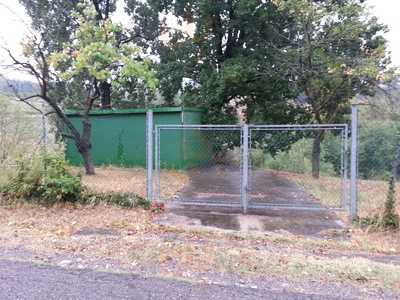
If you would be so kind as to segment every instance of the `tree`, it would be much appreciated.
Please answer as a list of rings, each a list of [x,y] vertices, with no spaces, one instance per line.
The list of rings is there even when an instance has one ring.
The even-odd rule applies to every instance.
[[[44,48],[50,52],[59,51],[63,48],[63,44],[71,42],[71,37],[76,25],[73,14],[79,10],[79,4],[82,0],[63,1],[65,0],[19,0],[26,10],[32,21],[32,25],[35,30],[42,33],[42,37],[44,40]],[[123,106],[119,100],[127,95],[134,96],[140,91],[144,90],[148,93],[152,91],[146,89],[146,86],[137,81],[133,80],[129,85],[121,86],[113,91],[111,82],[103,81],[100,85],[100,107],[104,109],[109,109],[113,106]],[[91,0],[86,3],[92,7],[95,12],[96,24],[110,19],[117,6],[116,0]],[[119,33],[117,46],[119,47],[126,43],[130,43],[133,39],[129,31],[125,27],[123,32]],[[66,87],[60,84],[57,91],[53,88],[52,93],[56,92],[58,97],[62,96],[65,92]],[[67,88],[71,90],[71,85]]]
[[[182,78],[188,78],[183,95],[184,103],[208,108],[207,122],[218,123],[236,122],[237,107],[244,108],[246,122],[261,123],[327,123],[342,122],[344,114],[348,112],[350,100],[359,93],[371,93],[372,89],[379,81],[389,61],[386,56],[385,41],[381,34],[387,29],[374,17],[370,17],[362,0],[292,0],[258,1],[230,0],[226,1],[196,0],[186,1],[126,0],[128,12],[135,23],[134,30],[139,33],[143,42],[148,41],[150,49],[160,56],[161,62],[159,66],[160,87],[166,99],[171,99],[182,87]],[[325,133],[321,131],[314,136],[313,157],[313,175],[318,178],[321,146]],[[183,27],[193,24],[193,31],[172,29],[159,17],[160,13],[173,15]],[[160,41],[158,37],[169,35],[168,43]]]
[[[73,140],[84,161],[86,173],[90,175],[94,173],[94,167],[91,155],[91,125],[89,114],[95,103],[101,96],[100,90],[101,82],[107,81],[117,86],[130,81],[134,78],[141,78],[151,89],[155,89],[157,82],[152,71],[149,66],[149,62],[140,58],[138,54],[140,50],[131,43],[127,43],[120,47],[117,38],[124,29],[121,25],[112,23],[110,19],[99,21],[96,17],[96,13],[87,1],[78,6],[79,10],[73,14],[75,29],[72,33],[70,43],[66,43],[61,51],[48,52],[44,39],[33,36],[24,44],[24,62],[16,57],[10,50],[6,49],[13,62],[13,66],[19,70],[23,70],[34,76],[38,83],[40,91],[36,94],[24,96],[15,91],[19,100],[25,102],[35,98],[39,98],[45,101],[63,124],[67,131],[64,136]],[[67,117],[63,109],[66,104],[79,111],[82,117],[82,133],[77,129]],[[76,98],[76,89],[60,98],[55,97],[51,92],[53,88],[61,85],[81,88],[78,94],[86,96]]]
[[[25,10],[31,21],[32,29],[36,32],[40,33],[43,45],[43,48],[50,52],[59,51],[62,49],[64,43],[68,42],[73,31],[77,29],[72,14],[77,11],[80,0],[72,0],[68,1],[58,0],[18,0],[24,6]]]
[[[179,90],[183,90],[183,104],[201,106],[207,109],[206,121],[213,123],[227,123],[237,122],[237,106],[245,107],[246,119],[249,121],[258,120],[274,122],[292,122],[296,115],[291,112],[295,108],[286,100],[293,96],[289,87],[286,70],[282,69],[275,59],[276,51],[288,44],[285,29],[290,25],[285,16],[278,11],[273,1],[240,1],[236,0],[222,1],[201,0],[191,1],[152,1],[126,0],[127,10],[135,24],[133,29],[143,44],[148,43],[151,50],[161,58],[158,67],[161,91],[169,104]],[[164,20],[159,18],[159,13],[173,15],[183,27],[193,24],[193,32],[190,30],[170,28]],[[169,42],[164,42],[167,35]],[[186,83],[182,89],[184,78]]]
[[[275,1],[281,11],[285,12],[291,20],[291,42],[289,46],[281,49],[282,53],[287,59],[287,68],[293,70],[290,80],[294,83],[298,95],[302,95],[305,101],[305,109],[309,111],[312,117],[311,121],[318,124],[342,122],[344,114],[349,110],[350,100],[358,94],[371,94],[383,75],[389,62],[386,50],[386,41],[381,34],[386,31],[386,27],[378,22],[376,17],[370,17],[366,8],[359,0],[331,0],[321,1],[301,0]],[[312,156],[312,173],[314,177],[319,177],[321,143],[325,135],[325,131],[319,131],[314,137]]]

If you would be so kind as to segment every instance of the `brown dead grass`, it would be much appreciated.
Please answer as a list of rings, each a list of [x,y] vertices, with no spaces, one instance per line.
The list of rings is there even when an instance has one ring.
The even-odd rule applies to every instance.
[[[98,167],[96,170],[96,175],[90,176],[85,175],[82,179],[84,185],[91,191],[99,193],[132,193],[144,198],[146,197],[146,170],[142,168],[128,168],[106,167]],[[183,172],[170,170],[161,172],[161,197],[165,199],[170,198],[177,194],[188,182],[188,176]]]
[[[160,226],[153,222],[156,215],[140,209],[130,210],[101,205],[93,207],[68,205],[45,208],[33,205],[22,204],[21,206],[5,207],[0,206],[0,241],[3,247],[24,247],[31,251],[38,257],[48,257],[56,253],[59,257],[65,255],[75,255],[89,261],[105,259],[115,261],[124,269],[147,274],[171,276],[194,279],[207,276],[207,272],[222,274],[234,274],[243,278],[270,276],[281,277],[296,281],[315,280],[326,282],[345,282],[366,287],[388,288],[400,291],[400,266],[387,263],[382,263],[352,254],[356,250],[365,250],[364,245],[351,241],[344,242],[306,239],[295,236],[290,237],[272,233],[264,234],[206,230],[204,231]],[[90,235],[80,235],[76,233],[86,229],[105,229],[113,231],[113,235],[94,234]],[[340,251],[341,255],[329,255],[330,251]],[[367,252],[367,256],[376,254]]]
[[[316,199],[320,200],[323,204],[335,206],[340,206],[341,188],[341,179],[337,177],[333,177],[321,176],[320,179],[315,179],[309,175],[286,172],[277,171],[276,174],[296,183],[311,193]],[[387,195],[388,189],[388,182],[384,181],[368,180],[358,180],[359,204],[359,216],[362,218],[374,216],[382,212]],[[400,215],[400,184],[397,184],[396,193],[397,211]]]

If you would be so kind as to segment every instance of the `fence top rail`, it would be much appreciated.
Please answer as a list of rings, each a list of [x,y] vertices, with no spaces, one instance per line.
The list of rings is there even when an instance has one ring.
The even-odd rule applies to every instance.
[[[243,127],[240,125],[174,125],[170,124],[172,125],[156,125],[155,127],[158,129],[220,129],[228,129],[230,128],[235,129],[239,129]]]
[[[277,125],[252,125],[254,124],[250,125],[249,126],[250,129],[255,129],[259,128],[264,129],[262,128],[271,129],[278,128],[276,129],[286,128],[293,129],[291,128],[308,129],[320,129],[318,128],[325,129],[344,129],[348,127],[348,125],[346,124],[302,124],[304,125],[298,124]]]
[[[348,128],[348,124],[308,124],[302,125],[298,124],[288,125],[256,125],[250,124],[252,125],[248,125],[249,129],[254,130],[281,130],[286,129],[309,130],[321,130],[344,129]],[[202,125],[184,124],[186,125],[178,124],[167,124],[163,125],[156,125],[155,128],[158,129],[239,129],[243,127],[243,125],[214,125],[210,124],[206,125]]]

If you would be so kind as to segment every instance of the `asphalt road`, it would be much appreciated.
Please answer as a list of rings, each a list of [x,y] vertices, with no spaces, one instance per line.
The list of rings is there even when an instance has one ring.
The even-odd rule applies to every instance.
[[[132,275],[116,274],[84,270],[67,270],[62,268],[50,266],[41,266],[26,262],[20,262],[5,260],[0,260],[0,299],[88,299],[134,299],[138,300],[145,299],[205,299],[209,300],[214,299],[315,299],[336,299],[323,296],[309,295],[286,292],[277,292],[233,286],[225,286],[202,284],[192,284],[184,282],[151,278],[144,278]]]

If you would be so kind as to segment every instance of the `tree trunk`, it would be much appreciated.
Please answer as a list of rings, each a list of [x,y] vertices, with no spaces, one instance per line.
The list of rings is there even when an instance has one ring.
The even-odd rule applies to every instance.
[[[95,175],[94,163],[93,162],[91,151],[91,149],[87,147],[81,147],[81,148],[80,152],[84,161],[84,164],[86,175]]]
[[[312,154],[312,176],[317,179],[319,178],[320,174],[320,163],[321,149],[322,135],[319,131],[315,136],[313,141]]]
[[[92,146],[91,143],[91,123],[89,119],[89,116],[86,115],[83,119],[82,123],[83,125],[83,130],[81,138],[78,145],[78,149],[83,158],[84,162],[85,171],[87,175],[95,175],[95,172],[94,165],[91,153]]]
[[[104,81],[100,83],[101,101],[101,108],[104,109],[111,109],[111,84],[105,81]]]

